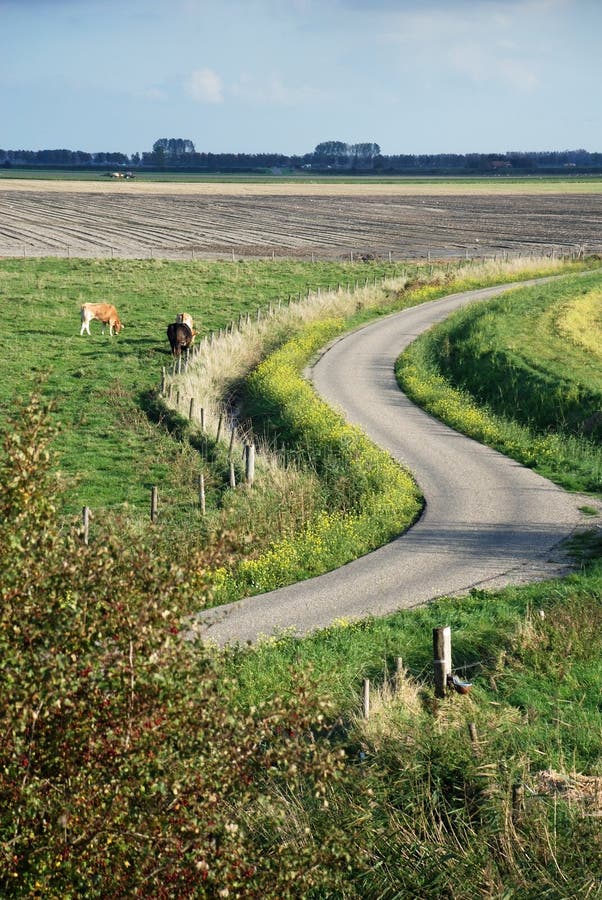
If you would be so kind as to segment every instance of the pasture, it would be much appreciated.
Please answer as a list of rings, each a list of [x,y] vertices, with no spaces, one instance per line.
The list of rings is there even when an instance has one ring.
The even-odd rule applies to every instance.
[[[111,523],[84,549],[64,527],[63,515],[87,504],[147,517],[149,485],[157,481],[185,516],[199,456],[149,417],[162,366],[171,361],[164,327],[179,311],[191,311],[202,335],[271,302],[313,288],[399,271],[385,262],[202,261],[42,259],[0,261],[3,355],[0,400],[9,417],[44,372],[46,395],[54,397],[63,488],[54,517],[52,487],[44,468],[44,436],[20,409],[0,488],[0,652],[4,676],[0,798],[10,814],[1,821],[0,889],[6,897],[147,895],[173,897],[260,896],[267,898],[404,896],[457,900],[470,896],[596,897],[600,891],[600,658],[600,545],[595,536],[580,536],[573,546],[584,568],[569,579],[439,601],[424,609],[354,624],[344,622],[302,641],[291,638],[221,654],[181,644],[181,617],[198,609],[215,556],[198,546],[187,561],[158,553],[148,530],[118,535]],[[475,683],[471,695],[434,699],[431,681],[431,629],[446,622],[454,629],[454,668]],[[576,347],[587,348],[599,305],[590,291],[579,304],[568,293],[551,322]],[[92,337],[80,337],[79,305],[103,300],[115,303],[126,327],[113,341],[92,322]],[[361,719],[360,688],[365,676],[374,683],[373,715]],[[421,286],[413,303],[438,295],[448,274],[444,268],[440,282]],[[216,552],[229,558],[231,534],[219,535]],[[291,494],[312,506],[315,483]],[[244,527],[237,550],[244,555],[254,546]],[[395,688],[391,676],[400,655],[405,669]],[[275,521],[272,505],[262,526],[268,537]],[[547,207],[551,231],[566,224]],[[64,252],[73,224],[68,222],[57,253]],[[498,331],[495,353],[509,350]],[[59,200],[51,215],[60,233]],[[99,247],[109,248],[106,222]],[[156,232],[150,242],[168,252]],[[529,362],[537,364],[544,337]],[[595,200],[590,222],[599,222]],[[62,221],[73,213],[70,198]]]
[[[165,428],[157,428],[147,415],[151,394],[160,385],[162,368],[173,361],[165,330],[179,311],[191,312],[200,336],[218,330],[240,316],[301,292],[343,282],[395,273],[401,266],[384,263],[315,263],[283,261],[209,262],[163,262],[159,260],[101,260],[32,259],[0,261],[0,302],[5,313],[0,323],[0,334],[4,346],[0,401],[7,412],[14,397],[28,395],[39,376],[47,375],[44,391],[55,403],[55,421],[61,424],[56,444],[62,476],[68,489],[64,496],[66,512],[75,513],[84,505],[103,509],[129,508],[134,517],[148,511],[150,486],[160,485],[165,503],[173,503],[185,517],[189,505],[190,487],[199,471],[197,455],[171,438]],[[111,339],[98,322],[91,323],[91,336],[80,336],[80,304],[108,300],[116,306],[124,324],[124,331]]]

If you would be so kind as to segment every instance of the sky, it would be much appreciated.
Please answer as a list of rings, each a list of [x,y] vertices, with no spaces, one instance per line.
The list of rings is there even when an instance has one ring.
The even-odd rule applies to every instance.
[[[384,154],[523,152],[575,149],[602,151],[602,52],[602,3],[598,0],[0,0],[0,149],[58,149],[143,153],[160,137],[190,139],[198,152],[305,154],[323,141],[376,142]]]

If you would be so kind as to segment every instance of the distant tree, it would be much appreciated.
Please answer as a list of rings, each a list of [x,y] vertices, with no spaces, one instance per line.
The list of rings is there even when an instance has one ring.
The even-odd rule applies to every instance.
[[[352,145],[349,149],[349,153],[352,158],[354,168],[372,168],[375,158],[380,155],[380,148],[378,144],[374,143],[360,143]]]
[[[344,167],[348,165],[349,161],[349,147],[346,143],[338,141],[328,141],[320,143],[316,146],[313,154],[315,164],[323,166],[340,167]]]
[[[193,142],[189,139],[175,138],[161,138],[153,143],[153,152],[157,154],[162,151],[166,158],[179,158],[195,152],[195,147]]]
[[[374,142],[349,145],[340,141],[326,141],[317,145],[313,153],[312,164],[319,166],[333,168],[352,168],[370,169],[374,167],[374,162],[381,153],[380,146]]]
[[[165,164],[166,158],[166,151],[164,147],[157,141],[153,147],[152,162],[156,164],[159,168],[163,168]]]

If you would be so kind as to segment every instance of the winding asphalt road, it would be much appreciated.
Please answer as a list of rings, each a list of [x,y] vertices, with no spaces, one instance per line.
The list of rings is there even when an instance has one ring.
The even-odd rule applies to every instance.
[[[584,517],[577,508],[584,498],[566,492],[512,460],[453,431],[415,406],[399,389],[394,376],[394,362],[402,350],[421,333],[465,304],[488,299],[512,288],[545,280],[536,280],[456,294],[383,318],[339,339],[325,351],[311,371],[311,379],[320,395],[412,471],[427,501],[423,515],[408,532],[378,550],[325,575],[200,613],[195,629],[199,636],[219,644],[251,642],[290,628],[300,635],[327,626],[340,617],[354,619],[421,605],[437,597],[535,580],[549,574],[548,561],[555,545],[568,536]]]

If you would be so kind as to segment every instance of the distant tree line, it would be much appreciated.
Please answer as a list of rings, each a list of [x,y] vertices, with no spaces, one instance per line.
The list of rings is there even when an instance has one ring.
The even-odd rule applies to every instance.
[[[101,152],[91,153],[66,149],[28,150],[0,150],[0,166],[93,169],[108,167],[142,170],[149,169],[162,169],[166,171],[228,172],[307,171],[337,173],[418,174],[452,174],[556,172],[575,171],[602,172],[602,152],[590,152],[584,149],[556,151],[452,154],[407,154],[385,155],[378,144],[373,142],[350,144],[339,141],[326,141],[318,144],[312,152],[301,155],[285,155],[277,153],[214,153],[198,152],[192,140],[180,138],[160,138],[154,143],[151,151],[129,155],[118,152]]]

